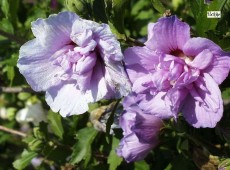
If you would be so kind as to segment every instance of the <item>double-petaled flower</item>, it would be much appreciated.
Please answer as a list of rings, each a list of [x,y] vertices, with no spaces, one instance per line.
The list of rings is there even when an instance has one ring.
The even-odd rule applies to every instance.
[[[83,113],[88,110],[88,103],[97,101],[103,99],[108,99],[123,96],[129,91],[130,85],[122,64],[123,57],[119,43],[107,24],[99,24],[92,21],[81,19],[75,13],[67,12],[63,12],[56,15],[52,15],[46,19],[39,19],[32,23],[32,32],[36,38],[28,42],[21,47],[19,55],[18,66],[20,71],[25,77],[27,81],[35,91],[46,91],[46,101],[53,111],[58,112],[63,116]]]
[[[172,117],[176,118],[178,116],[178,112],[182,112],[183,115],[188,122],[195,127],[215,127],[217,122],[221,119],[223,112],[223,103],[218,85],[222,83],[228,75],[230,67],[230,54],[225,52],[217,45],[213,42],[205,38],[191,38],[189,25],[181,21],[175,16],[165,17],[159,19],[158,22],[149,24],[148,29],[148,39],[144,47],[136,47],[128,48],[125,52],[125,62],[128,74],[133,84],[132,90],[138,94],[144,94],[144,98],[140,102],[139,107],[147,112],[164,119]]]

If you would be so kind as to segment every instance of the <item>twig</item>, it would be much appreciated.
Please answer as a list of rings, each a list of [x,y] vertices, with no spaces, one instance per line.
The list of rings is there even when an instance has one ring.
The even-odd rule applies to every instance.
[[[6,32],[0,29],[0,35],[1,35],[9,39],[10,40],[14,41],[21,45],[25,43],[26,42],[22,39],[12,34]]]
[[[126,37],[126,42],[131,45],[134,46],[145,46],[144,43],[141,42],[130,37]]]
[[[0,125],[0,130],[3,131],[16,135],[18,135],[22,137],[26,137],[26,134],[19,131],[8,128]]]
[[[27,92],[34,92],[31,88],[27,87],[0,87],[0,94],[1,92],[8,93],[12,93]]]

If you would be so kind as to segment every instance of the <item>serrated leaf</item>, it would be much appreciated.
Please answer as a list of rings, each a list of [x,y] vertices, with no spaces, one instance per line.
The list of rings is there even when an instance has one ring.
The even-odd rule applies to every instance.
[[[28,166],[33,158],[37,156],[37,153],[30,151],[24,150],[22,153],[21,157],[17,160],[13,162],[13,167],[18,170],[21,170]]]
[[[108,157],[107,163],[109,164],[109,170],[116,170],[119,165],[121,164],[122,160],[122,158],[117,155],[115,151],[116,148],[118,147],[120,140],[114,137],[113,136],[112,143],[112,148],[110,153]]]
[[[51,111],[49,111],[48,114],[48,121],[50,124],[51,128],[55,135],[62,139],[63,137],[64,130],[62,124],[61,120],[61,116],[57,113],[55,113]]]
[[[134,163],[134,165],[135,169],[133,170],[150,170],[150,166],[145,162],[147,161],[142,160],[144,161],[138,161]]]
[[[73,147],[73,154],[72,152],[70,163],[74,164],[77,163],[78,163],[83,160],[89,160],[89,159],[91,156],[91,145],[95,138],[98,132],[95,129],[87,127],[78,131],[77,136],[78,140],[76,144]]]

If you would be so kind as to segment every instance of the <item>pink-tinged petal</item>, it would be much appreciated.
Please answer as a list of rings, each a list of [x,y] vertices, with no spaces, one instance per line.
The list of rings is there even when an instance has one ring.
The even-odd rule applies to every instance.
[[[88,103],[85,98],[81,91],[77,89],[76,84],[77,83],[68,83],[66,82],[65,84],[61,84],[57,86],[55,86],[46,91],[46,101],[50,107],[54,112],[59,112],[64,117],[72,115],[76,115],[81,114],[87,111],[88,109]]]
[[[159,70],[157,71],[152,74],[152,78],[153,86],[154,87],[158,90],[161,91],[169,88],[171,85],[168,79],[169,75],[169,72],[164,70]]]
[[[35,91],[44,91],[51,87],[52,86],[58,84],[60,81],[59,77],[56,75],[60,75],[64,73],[64,70],[60,67],[59,67],[52,63],[52,59],[49,58],[53,55],[49,52],[47,48],[43,48],[40,44],[36,39],[35,39],[28,42],[21,47],[19,53],[19,58],[17,66],[18,66],[20,73],[24,75],[27,81]]]
[[[213,54],[207,49],[204,50],[195,57],[193,61],[189,62],[186,62],[186,59],[185,61],[188,65],[194,68],[196,68],[202,70],[206,68],[210,65],[213,60]]]
[[[124,137],[121,141],[118,148],[116,149],[116,153],[120,156],[121,156],[128,162],[136,161],[144,159],[154,146],[155,147],[158,143],[158,141],[152,141],[152,143],[143,143],[139,142],[139,140],[136,135],[132,133]]]
[[[167,98],[166,93],[167,92],[159,92],[156,96],[148,95],[146,95],[145,99],[141,100],[139,104],[140,107],[143,111],[156,116],[163,119],[167,119],[172,117],[175,116],[172,111],[171,108],[170,103],[168,98],[167,100],[164,98]]]
[[[200,78],[199,83],[195,84],[194,88],[196,88],[196,93],[192,93],[186,98],[186,102],[182,108],[182,112],[187,121],[192,125],[197,128],[202,127],[207,127],[211,128],[215,127],[217,123],[221,118],[223,114],[223,103],[220,90],[217,84],[212,78],[211,76],[205,73],[203,78]],[[206,91],[202,90],[203,86],[205,86],[208,91]],[[201,81],[203,84],[200,89],[200,86],[199,88],[200,83]]]
[[[69,12],[62,12],[58,14],[51,15],[46,19],[37,19],[36,21],[32,22],[32,31],[37,40],[41,46],[46,48],[50,50],[51,52],[56,50],[71,42],[70,36],[72,25],[75,21],[79,19],[79,18],[75,13]]]
[[[125,50],[124,55],[125,56],[124,61],[127,66],[138,64],[140,65],[147,70],[154,70],[158,63],[159,63],[159,59],[161,55],[161,54],[151,50],[145,47],[132,47]]]
[[[157,50],[166,53],[170,53],[170,52],[178,49],[182,49],[185,43],[189,40],[190,36],[190,29],[189,25],[181,21],[175,16],[170,16],[172,17],[164,17],[159,19],[157,23],[152,27],[152,30],[147,30],[152,32],[151,34],[153,34],[147,42],[145,43],[147,47],[153,50]]]
[[[219,84],[220,84],[228,77],[230,69],[230,53],[226,53],[222,52],[221,55],[218,55],[214,56],[213,63],[212,61],[211,65],[204,70],[202,71],[206,73],[207,73],[212,76],[212,77],[218,85]]]
[[[189,39],[183,47],[183,51],[185,55],[194,57],[201,53],[203,50],[208,49],[214,56],[214,54],[218,54],[222,51],[220,47],[210,40],[209,39],[197,37],[198,38],[193,38]]]

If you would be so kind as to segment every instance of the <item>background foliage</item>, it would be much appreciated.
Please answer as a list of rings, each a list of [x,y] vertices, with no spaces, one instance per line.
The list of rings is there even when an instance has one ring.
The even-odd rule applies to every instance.
[[[103,101],[90,105],[90,109],[86,114],[64,118],[51,111],[44,101],[44,94],[32,92],[25,80],[19,72],[16,66],[20,45],[33,38],[30,23],[38,18],[46,18],[51,14],[66,10],[74,11],[84,18],[100,22],[108,23],[121,43],[123,49],[129,46],[140,45],[146,40],[148,22],[155,22],[169,9],[180,18],[191,26],[192,36],[207,37],[219,45],[226,51],[230,51],[230,0],[214,0],[209,6],[201,0],[79,0],[0,0],[0,7],[0,161],[0,170],[17,169],[68,169],[113,170],[117,169],[138,170],[162,169],[167,170],[182,170],[230,168],[230,82],[229,77],[221,86],[222,94],[224,101],[224,116],[215,129],[196,129],[190,126],[180,117],[178,122],[168,121],[161,133],[161,144],[156,148],[142,161],[128,164],[116,155],[115,150],[122,136],[122,131],[116,127],[110,135],[110,127],[113,121],[122,110],[119,105],[115,111],[109,103],[117,101]],[[207,19],[207,11],[221,11],[222,15],[220,19]],[[107,113],[104,108],[109,108]]]

